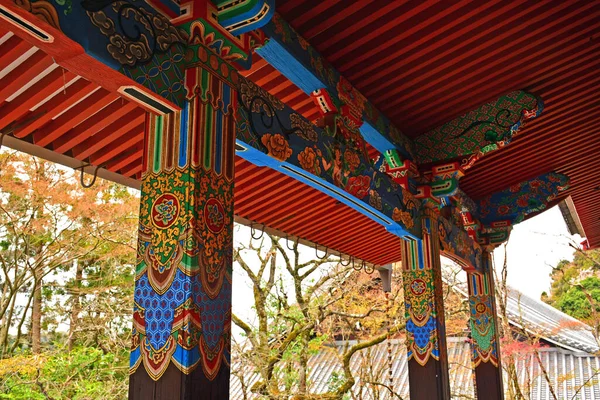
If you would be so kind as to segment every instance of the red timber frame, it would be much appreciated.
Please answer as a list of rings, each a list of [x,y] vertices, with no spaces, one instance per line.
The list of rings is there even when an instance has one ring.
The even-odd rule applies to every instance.
[[[402,259],[406,309],[408,357],[411,399],[450,399],[439,254],[445,254],[459,262],[468,273],[474,367],[479,398],[503,399],[494,292],[489,249],[506,239],[511,226],[532,211],[519,208],[504,210],[512,219],[478,219],[477,208],[509,202],[515,188],[497,193],[485,204],[476,205],[459,189],[459,180],[480,157],[507,144],[525,121],[537,117],[543,107],[538,98],[521,90],[510,94],[512,115],[519,116],[503,134],[446,158],[441,128],[413,142],[398,129],[275,12],[272,0],[243,0],[239,10],[223,7],[224,1],[194,0],[175,2],[169,0],[104,2],[75,2],[67,8],[45,0],[24,1],[0,0],[0,37],[8,37],[0,47],[0,70],[32,50],[27,71],[11,71],[0,89],[0,129],[6,129],[6,144],[73,166],[73,160],[101,168],[98,175],[134,186],[141,180],[142,192],[131,357],[130,399],[225,399],[229,392],[232,227],[234,220],[234,183],[241,186],[235,197],[247,200],[235,212],[251,220],[316,243],[382,265]],[[253,54],[274,67],[308,95],[321,116],[314,124],[243,74],[251,66]],[[550,203],[567,184],[561,174],[548,174],[517,186],[517,192],[535,184],[544,204]],[[286,224],[283,216],[272,217],[269,209],[257,210],[271,190],[279,190],[274,197],[300,217]],[[350,228],[364,240],[349,247],[337,236]],[[140,19],[145,20],[145,45],[132,35]],[[287,194],[294,190],[319,204],[297,202]],[[338,222],[338,229],[322,232],[330,213]],[[368,253],[375,244],[391,248],[390,255]],[[29,87],[28,82],[49,68],[55,68]],[[54,100],[38,110],[35,106],[52,94]],[[267,185],[259,185],[261,175],[274,178]],[[311,219],[319,209],[328,216]],[[236,177],[236,167],[244,168],[244,173]],[[127,44],[116,50],[114,43]]]

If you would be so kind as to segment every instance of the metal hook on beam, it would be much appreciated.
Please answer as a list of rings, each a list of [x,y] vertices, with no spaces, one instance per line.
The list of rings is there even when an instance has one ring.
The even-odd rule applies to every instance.
[[[259,236],[255,236],[255,232],[254,223],[251,223],[251,235],[252,239],[257,240],[263,239],[262,238],[264,234],[265,225],[263,223],[263,228],[260,235]]]
[[[293,252],[295,247],[290,247],[289,244],[290,241],[288,236],[286,233],[286,247]],[[299,241],[299,239],[297,236],[295,246],[297,246]]]
[[[342,255],[340,252],[340,260],[339,264],[345,267],[350,265],[351,261],[352,259],[353,261],[353,257],[349,258],[348,257],[347,263],[344,264],[342,261],[343,259],[342,260]]]
[[[317,259],[322,260],[326,258],[328,254],[327,252],[328,248],[325,248],[325,252],[323,256],[322,257],[318,256],[318,246],[319,245],[315,244],[315,255]]]
[[[363,261],[363,267],[366,273],[370,275],[371,274],[373,273],[375,269],[373,264],[370,264],[370,265],[365,261]]]
[[[356,264],[355,265],[355,260],[353,256],[352,258],[352,266],[354,270],[359,271],[362,269],[362,265],[358,265],[358,268]]]
[[[96,166],[93,173],[93,177],[90,183],[86,184],[84,181],[84,175],[86,166],[87,167],[92,165],[88,163],[87,164],[79,166],[80,167],[75,167],[74,170],[81,170],[80,179],[81,186],[85,188],[90,188],[94,185],[96,181],[98,176],[98,172],[100,168],[103,168],[103,166]]]

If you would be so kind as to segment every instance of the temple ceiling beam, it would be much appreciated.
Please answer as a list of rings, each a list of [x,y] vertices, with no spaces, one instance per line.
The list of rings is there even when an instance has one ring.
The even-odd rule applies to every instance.
[[[21,30],[29,26],[28,38],[60,64],[114,92],[134,100],[155,114],[166,114],[179,110],[186,100],[185,81],[187,68],[210,61],[211,53],[232,64],[243,100],[240,108],[245,114],[238,132],[238,154],[259,165],[267,165],[313,186],[373,219],[400,237],[420,238],[419,215],[422,203],[439,208],[451,205],[458,211],[448,216],[451,224],[462,227],[458,242],[473,247],[476,241],[486,244],[495,244],[507,238],[510,226],[524,218],[526,209],[515,210],[519,215],[510,220],[480,216],[482,207],[460,190],[459,180],[478,158],[509,143],[523,125],[541,113],[544,103],[536,96],[524,91],[513,91],[412,140],[406,137],[312,47],[275,13],[271,22],[264,25],[273,10],[271,1],[250,0],[239,3],[238,16],[256,13],[243,32],[234,30],[235,14],[227,2],[191,1],[180,3],[179,15],[168,0],[133,3],[126,0],[109,1],[89,0],[74,4],[57,4],[39,0],[34,8],[20,2],[21,9],[8,0],[0,0],[1,7],[22,21]],[[252,50],[255,50],[312,97],[323,113],[316,126],[235,72],[250,67]],[[505,201],[525,201],[505,191],[489,196],[488,203],[500,212]],[[384,154],[379,163],[373,164],[365,152],[365,139]],[[547,204],[552,196],[542,196],[529,185],[527,189],[538,204]],[[456,257],[475,267],[474,261],[464,254]],[[256,91],[257,97],[244,97],[243,90]],[[48,142],[51,137],[37,131],[36,136]],[[532,182],[542,182],[557,175],[549,175]],[[140,28],[140,36],[132,35]],[[79,24],[71,23],[77,16]]]
[[[257,48],[256,52],[303,91],[309,95],[316,91],[324,89],[333,97],[335,102],[342,105],[346,102],[344,97],[352,97],[353,101],[360,101],[361,108],[359,118],[363,121],[359,131],[367,141],[381,153],[391,149],[399,151],[403,157],[412,160],[416,159],[412,141],[406,136],[384,115],[355,88],[334,68],[303,38],[280,16],[275,12],[271,21],[262,28],[268,38],[265,44]]]

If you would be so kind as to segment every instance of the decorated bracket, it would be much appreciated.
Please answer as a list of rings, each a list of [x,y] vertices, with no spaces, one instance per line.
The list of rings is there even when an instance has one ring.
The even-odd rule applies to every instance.
[[[454,224],[449,220],[439,215],[438,222],[438,233],[441,244],[441,248],[444,255],[456,262],[465,270],[480,270],[482,266],[481,259],[482,250],[478,243],[471,238],[464,229]]]
[[[404,188],[412,193],[417,193],[416,179],[419,177],[419,173],[417,165],[413,162],[407,159],[403,159],[396,149],[390,149],[383,153],[384,158],[379,169],[383,172],[387,173],[393,180]]]
[[[440,198],[452,196],[456,193],[459,187],[459,179],[464,176],[464,172],[458,162],[450,163],[434,166],[430,173],[424,175],[430,179],[429,185],[431,186],[433,195]]]
[[[480,219],[482,223],[489,224],[499,221],[507,221],[513,225],[523,221],[527,215],[544,210],[549,203],[555,199],[563,192],[569,188],[569,178],[565,175],[553,172],[551,172],[514,185],[506,189],[483,198],[478,201]]]
[[[543,110],[543,102],[538,96],[524,91],[514,91],[503,96],[496,100],[481,106],[415,139],[415,148],[421,164],[438,164],[448,161],[458,161],[463,169],[468,169],[480,158],[485,154],[506,146],[525,124],[530,120],[539,116]]]

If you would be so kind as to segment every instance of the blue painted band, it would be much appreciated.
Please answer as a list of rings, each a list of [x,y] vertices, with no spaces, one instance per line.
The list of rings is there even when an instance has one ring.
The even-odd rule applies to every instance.
[[[303,91],[308,94],[318,89],[328,86],[311,73],[311,69],[307,67],[290,53],[275,39],[270,38],[265,45],[255,50],[259,55],[291,81]]]
[[[389,232],[403,238],[409,238],[413,240],[421,240],[384,214],[357,198],[328,182],[305,171],[298,167],[286,162],[282,162],[265,154],[241,141],[236,139],[237,155],[258,166],[265,166],[277,170],[312,187],[322,192],[348,206],[373,220],[385,227]]]

